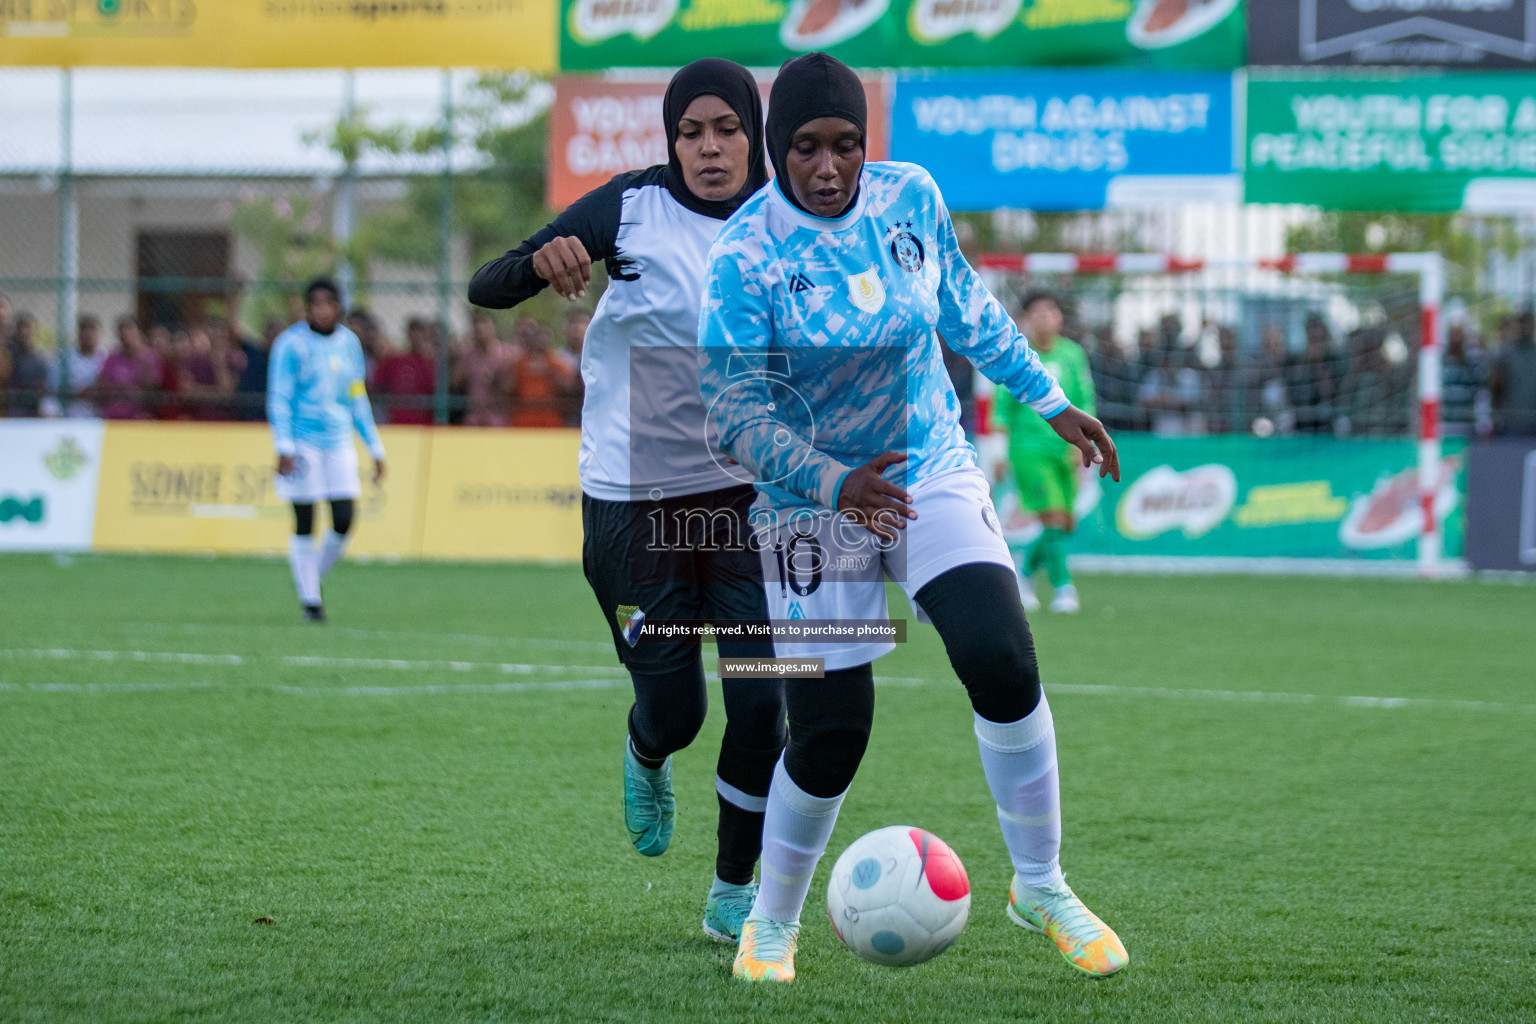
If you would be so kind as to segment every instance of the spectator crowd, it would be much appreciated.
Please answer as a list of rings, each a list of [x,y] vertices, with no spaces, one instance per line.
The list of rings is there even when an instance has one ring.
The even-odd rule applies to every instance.
[[[1267,323],[1252,344],[1243,344],[1236,328],[1207,321],[1190,333],[1175,314],[1137,333],[1134,349],[1120,346],[1108,326],[1067,328],[1065,333],[1082,343],[1088,355],[1098,397],[1098,416],[1114,431],[1150,431],[1169,436],[1251,432],[1260,436],[1302,434],[1412,436],[1418,429],[1417,350],[1386,325],[1361,326],[1339,337],[1320,315],[1307,316],[1300,345],[1290,345],[1281,324]],[[1449,326],[1442,362],[1442,419],[1447,431],[1461,434],[1536,433],[1536,318],[1529,312],[1500,318],[1497,345],[1485,345],[1466,322]]]
[[[1300,345],[1290,345],[1280,325],[1270,324],[1248,345],[1231,326],[1207,322],[1192,332],[1172,313],[1138,334],[1133,349],[1117,344],[1109,326],[1069,325],[1063,333],[1081,342],[1088,353],[1098,395],[1098,415],[1113,430],[1182,435],[1216,433],[1372,435],[1411,436],[1417,423],[1416,360],[1407,342],[1383,326],[1362,326],[1338,338],[1320,315],[1308,317]],[[56,416],[211,421],[264,420],[268,353],[286,324],[269,319],[259,337],[248,334],[236,319],[212,317],[197,325],[142,324],[129,315],[116,320],[111,345],[97,316],[82,316],[63,359],[39,347],[36,319],[0,296],[0,411],[10,417]],[[505,339],[496,320],[477,312],[465,337],[450,339],[446,362],[447,421],[476,427],[563,427],[579,425],[583,388],[579,362],[589,315],[578,310],[564,317],[558,339],[551,328],[527,316],[517,317]],[[1536,434],[1536,316],[1529,312],[1502,317],[1494,344],[1485,344],[1465,322],[1449,327],[1443,363],[1443,420],[1454,432]],[[430,424],[437,421],[441,339],[438,324],[429,318],[410,317],[398,348],[369,310],[356,308],[346,320],[361,342],[367,368],[366,384],[380,424]],[[963,396],[971,394],[956,359],[947,359]]]
[[[108,344],[101,319],[91,314],[79,317],[74,339],[62,358],[39,345],[36,320],[0,294],[0,415],[11,417],[62,416],[111,419],[224,421],[265,420],[268,359],[272,344],[288,324],[268,319],[259,337],[248,334],[237,321],[213,316],[194,326],[143,325],[130,315],[114,323],[115,343]],[[511,339],[503,340],[493,319],[477,313],[467,337],[450,341],[447,353],[447,406],[449,423],[487,427],[562,427],[579,425],[583,391],[579,358],[589,316],[583,311],[566,315],[558,343],[549,327],[525,316],[515,320]],[[359,308],[346,319],[364,349],[368,392],[380,424],[430,424],[437,421],[440,333],[436,321],[416,316],[406,321],[404,346],[393,345],[375,316]]]

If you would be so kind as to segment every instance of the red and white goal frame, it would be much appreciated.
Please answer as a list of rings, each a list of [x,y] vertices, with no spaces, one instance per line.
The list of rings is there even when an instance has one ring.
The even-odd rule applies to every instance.
[[[1373,254],[1305,253],[1268,258],[1208,260],[1154,253],[1098,254],[1045,253],[983,255],[978,262],[982,269],[1019,274],[1192,274],[1210,270],[1268,271],[1284,274],[1411,274],[1417,278],[1420,309],[1420,340],[1417,374],[1418,406],[1418,484],[1423,523],[1417,546],[1417,562],[1420,575],[1431,578],[1444,572],[1442,530],[1434,508],[1441,459],[1441,369],[1445,327],[1442,311],[1445,287],[1444,258],[1433,252]]]

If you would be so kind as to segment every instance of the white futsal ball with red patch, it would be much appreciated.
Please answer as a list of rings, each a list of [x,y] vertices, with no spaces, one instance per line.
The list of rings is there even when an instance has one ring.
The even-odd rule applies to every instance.
[[[968,876],[959,858],[949,846],[930,832],[910,826],[891,826],[868,833],[849,846],[835,862],[827,892],[828,913],[834,931],[847,948],[868,961],[889,966],[909,966],[929,960],[953,944],[967,922],[971,898]]]

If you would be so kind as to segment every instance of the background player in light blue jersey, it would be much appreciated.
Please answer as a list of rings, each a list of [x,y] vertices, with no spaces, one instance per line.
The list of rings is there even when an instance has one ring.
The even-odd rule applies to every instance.
[[[295,534],[290,541],[289,558],[294,582],[307,621],[325,622],[320,581],[344,553],[360,490],[357,455],[351,437],[354,426],[374,460],[373,482],[381,482],[385,472],[385,452],[376,427],[364,385],[364,360],[358,336],[339,322],[341,310],[337,285],[324,278],[313,281],[305,292],[306,319],[289,327],[274,341],[269,360],[268,413],[278,460],[275,488],[279,497],[294,504]],[[314,504],[329,499],[333,527],[317,552],[313,540]]]
[[[1100,422],[1074,406],[961,255],[944,199],[926,170],[908,163],[864,163],[866,98],[854,72],[826,54],[808,54],[783,65],[770,97],[766,140],[779,177],[735,212],[712,248],[700,322],[701,380],[714,440],[759,482],[758,520],[773,619],[884,620],[886,575],[904,587],[920,618],[934,623],[972,703],[981,758],[1014,870],[1007,913],[1019,925],[1048,935],[1072,965],[1093,976],[1115,974],[1129,959],[1120,940],[1065,884],[1058,860],[1061,834],[1054,730],[1009,555],[985,478],[959,424],[959,404],[945,371],[938,335],[1041,415],[1085,460],[1119,479],[1115,447]],[[764,829],[762,884],[739,945],[733,973],[752,980],[792,980],[800,911],[867,741],[873,714],[872,660],[892,649],[889,641],[798,645],[775,640],[777,655],[825,658],[826,678],[785,680],[790,739],[771,786]]]

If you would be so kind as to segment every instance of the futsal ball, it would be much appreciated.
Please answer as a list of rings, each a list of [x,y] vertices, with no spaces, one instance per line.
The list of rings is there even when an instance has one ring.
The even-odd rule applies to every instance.
[[[828,911],[833,930],[846,947],[864,959],[887,966],[909,966],[929,960],[951,946],[966,924],[971,898],[968,878],[961,860],[947,844],[930,832],[910,826],[890,826],[868,833],[851,844],[836,861],[831,873],[827,896]]]

